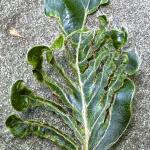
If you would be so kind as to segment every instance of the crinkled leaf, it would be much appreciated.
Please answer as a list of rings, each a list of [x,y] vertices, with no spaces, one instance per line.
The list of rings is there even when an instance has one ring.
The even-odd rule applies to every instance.
[[[61,35],[59,37],[55,39],[55,40],[51,46],[51,49],[55,49],[53,50],[57,49],[61,49],[64,45],[64,37],[65,36]]]
[[[6,125],[14,136],[18,137],[23,138],[27,137],[30,133],[31,134],[29,125],[23,122],[20,118],[15,115],[12,115],[8,117],[6,121]]]
[[[45,98],[40,97],[37,95],[32,91],[28,88],[27,88],[25,84],[22,80],[18,80],[13,86],[12,88],[11,97],[11,102],[14,109],[18,111],[26,111],[31,108],[36,107],[42,106],[47,107],[52,111],[56,113],[60,116],[61,116],[64,121],[68,126],[74,130],[75,134],[79,136],[78,137],[81,141],[82,139],[82,138],[75,124],[74,125],[74,120],[72,116],[60,105],[51,100],[43,99]]]
[[[98,7],[102,5],[106,4],[110,1],[106,0],[56,0],[45,0],[45,11],[46,15],[51,17],[53,16],[59,19],[62,25],[66,32],[70,33],[71,32],[82,28],[83,20],[84,22],[85,13],[88,14],[86,13],[90,14],[97,10]]]
[[[127,40],[127,33],[123,27],[121,30],[112,30],[111,33],[111,39],[112,37],[114,47],[117,49],[121,48],[126,44]]]
[[[26,87],[23,83],[23,81],[21,80],[17,80],[15,84],[13,84],[11,91],[11,102],[12,106],[16,109],[14,110],[21,111],[25,111],[29,108],[27,107],[30,107],[30,100],[31,102],[30,96],[32,96],[32,91],[27,88]]]
[[[29,136],[27,135],[32,134],[41,138],[44,138],[50,140],[55,143],[57,144],[64,149],[76,150],[77,148],[77,146],[73,140],[64,133],[63,132],[48,124],[38,122],[30,120],[28,121],[24,121],[17,116],[15,115],[10,115],[6,121],[6,125],[12,133],[15,136],[23,138]]]
[[[126,52],[127,54],[129,59],[127,68],[126,69],[127,74],[132,75],[136,73],[138,71],[140,63],[140,59],[137,53],[138,52],[132,51],[128,51]]]
[[[109,2],[106,0],[76,0],[60,0],[56,1],[50,0],[45,0],[45,8],[47,16],[54,16],[59,18],[66,32],[70,34],[65,37],[61,36],[56,39],[50,47],[44,46],[37,46],[32,48],[28,53],[28,62],[33,68],[33,73],[38,81],[39,81],[49,88],[58,101],[48,100],[37,95],[20,80],[15,83],[12,88],[11,101],[14,108],[19,111],[26,111],[30,108],[38,107],[42,106],[47,107],[52,111],[58,114],[63,120],[66,125],[68,125],[74,134],[75,141],[61,131],[49,125],[40,123],[35,121],[24,121],[17,117],[9,117],[5,124],[15,136],[25,137],[31,133],[39,137],[48,139],[54,142],[63,149],[72,150],[107,150],[121,137],[128,125],[131,117],[131,109],[135,88],[134,83],[128,77],[138,71],[139,67],[139,56],[134,52],[121,50],[127,41],[127,34],[124,28],[116,30],[111,30],[107,28],[108,21],[105,15],[99,16],[100,25],[100,29],[91,30],[85,29],[85,23],[87,15],[95,11],[99,6]],[[66,62],[67,68],[55,58],[54,50],[63,48],[65,51]],[[44,54],[46,54],[46,60],[61,80],[57,80],[57,75],[55,79],[46,72],[43,68]],[[79,37],[76,43],[70,40],[75,37]]]
[[[100,26],[104,27],[105,26],[108,24],[108,20],[106,15],[102,15],[98,17],[100,24]]]
[[[134,85],[127,77],[128,74],[127,69],[131,61],[131,57],[128,52],[124,52],[120,50],[126,40],[122,37],[120,41],[119,35],[125,35],[122,30],[116,30],[108,31],[103,25],[101,29],[94,32],[89,31],[82,33],[82,37],[79,49],[77,49],[79,53],[78,68],[79,70],[73,74],[79,79],[77,81],[71,78],[57,61],[53,54],[49,48],[42,48],[45,46],[35,47],[30,50],[28,54],[28,61],[33,67],[33,72],[37,74],[36,76],[39,80],[38,73],[42,78],[41,82],[46,85],[54,92],[58,99],[62,101],[73,113],[70,114],[60,105],[50,100],[43,99],[26,87],[23,81],[17,81],[12,88],[12,101],[13,107],[17,110],[23,111],[36,106],[48,106],[50,110],[57,113],[72,130],[74,132],[75,136],[79,143],[79,150],[82,146],[87,150],[93,150],[106,149],[117,141],[129,124],[131,113],[131,107],[134,90]],[[47,59],[48,62],[66,83],[66,88],[60,83],[51,78],[43,69],[43,56],[44,52],[49,53],[50,51],[50,55]],[[119,45],[119,49],[114,45],[115,41]],[[111,36],[113,32],[116,36]],[[42,136],[42,132],[37,135]],[[37,63],[40,67],[36,66]],[[17,105],[18,102],[21,105]]]
[[[106,130],[106,122],[103,126],[105,129],[105,131],[101,137],[97,142],[95,145],[94,149],[97,150],[103,149],[104,150],[110,148],[120,137],[123,133],[127,127],[129,123],[131,116],[131,108],[133,96],[135,90],[134,85],[130,80],[126,79],[124,82],[123,88],[122,86],[117,92],[115,96],[115,102],[111,105],[113,105],[109,112],[108,112],[110,116],[106,116],[111,118],[110,119],[110,120],[107,126],[108,126]],[[94,148],[90,149],[93,150],[93,149]]]
[[[42,67],[43,59],[42,55],[44,50],[49,50],[50,51],[49,47],[45,46],[35,46],[35,47],[30,50],[29,49],[28,55],[28,59],[29,65],[30,63],[33,67],[33,69],[38,69],[39,71]]]

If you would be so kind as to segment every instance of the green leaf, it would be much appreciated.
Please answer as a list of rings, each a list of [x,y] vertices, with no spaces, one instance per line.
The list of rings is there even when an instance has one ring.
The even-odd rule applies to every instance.
[[[106,15],[102,15],[98,17],[99,21],[101,26],[104,27],[108,24],[108,20]]]
[[[26,111],[31,108],[34,107],[44,105],[48,105],[51,109],[56,111],[59,110],[57,111],[63,113],[67,112],[60,107],[62,106],[60,106],[54,102],[49,100],[44,99],[38,96],[29,89],[22,80],[17,80],[19,81],[16,81],[12,87],[11,94],[11,102],[14,109],[18,111]]]
[[[67,33],[70,33],[74,31],[82,28],[82,23],[83,25],[84,19],[86,14],[90,14],[94,12],[98,9],[99,6],[106,4],[110,1],[106,0],[70,0],[56,0],[58,1],[52,0],[45,0],[45,11],[46,15],[51,17],[55,17],[59,19],[61,23],[61,25]]]
[[[50,140],[55,143],[57,144],[64,149],[76,150],[77,148],[76,143],[69,137],[64,133],[61,131],[60,131],[54,127],[48,124],[38,122],[30,120],[28,121],[24,121],[17,116],[16,115],[12,115],[11,117],[10,115],[6,121],[6,125],[14,136],[20,137],[23,138],[27,137],[30,134],[32,134],[37,136],[41,138],[44,138]]]
[[[136,73],[139,69],[140,63],[140,59],[137,52],[132,51],[128,51],[124,53],[127,53],[129,61],[128,59],[128,65],[126,69],[126,73],[129,75],[132,75]]]
[[[62,101],[63,104],[73,111],[70,115],[63,107],[65,107],[52,101],[44,99],[36,95],[32,90],[28,89],[22,81],[18,81],[14,84],[12,92],[13,97],[12,101],[13,107],[17,110],[23,111],[36,106],[48,106],[50,110],[57,113],[72,130],[74,133],[76,138],[80,144],[78,146],[80,150],[82,146],[86,150],[93,150],[106,149],[118,140],[128,125],[130,120],[131,112],[131,107],[134,91],[134,85],[127,77],[127,70],[132,58],[129,52],[123,52],[120,49],[124,43],[124,38],[119,44],[119,50],[114,44],[115,38],[119,39],[120,31],[116,30],[109,31],[102,26],[102,28],[93,32],[81,32],[82,36],[80,43],[80,47],[76,47],[76,58],[78,53],[79,55],[75,68],[77,69],[74,74],[78,80],[71,79],[71,78],[57,61],[54,56],[50,54],[50,59],[46,59],[49,63],[60,76],[66,84],[66,88],[61,84],[50,77],[43,69],[43,53],[51,52],[49,48],[43,50],[43,46],[37,47],[30,50],[28,54],[28,61],[33,67],[35,73],[40,75],[42,79],[40,82],[49,87],[54,92],[58,99]],[[112,39],[112,33],[116,34],[116,37]],[[40,131],[37,136],[43,136]],[[40,67],[35,67],[37,63]],[[82,69],[84,66],[84,72]]]
[[[43,46],[39,46],[41,47],[35,47],[31,49],[28,53],[28,63],[32,65],[33,67],[33,73],[37,79],[37,80],[41,82],[45,85],[49,87],[59,98],[62,101],[70,108],[72,108],[75,112],[76,110],[77,109],[73,107],[76,105],[79,105],[74,99],[75,98],[73,97],[78,95],[78,88],[77,90],[74,84],[70,79],[69,77],[65,72],[61,66],[56,62],[54,57],[50,50],[50,49],[47,48],[46,51],[47,53],[47,60],[53,67],[63,78],[67,83],[69,87],[68,87],[71,91],[73,93],[68,93],[64,88],[64,90],[62,89],[63,85],[62,85],[48,76],[49,75],[42,70],[43,57],[43,53],[44,51]],[[37,68],[36,66],[35,68],[35,64],[38,64]],[[78,108],[79,111],[80,107],[80,106]],[[32,59],[35,58],[37,59]],[[38,54],[38,58],[37,56]],[[40,65],[40,69],[39,67]],[[47,50],[48,49],[48,52]]]
[[[45,46],[37,46],[33,47],[33,48],[29,50],[28,54],[27,58],[28,56],[28,60],[29,64],[31,64],[33,67],[33,69],[38,70],[40,70],[42,67],[43,60],[43,56],[42,55],[45,50],[50,51],[49,47]]]
[[[30,96],[32,96],[32,91],[27,88],[26,87],[24,84],[25,83],[21,80],[17,80],[19,81],[16,81],[16,83],[14,83],[11,89],[11,102],[12,106],[16,109],[14,110],[21,111],[26,111],[30,105],[31,101]]]
[[[9,129],[13,135],[17,137],[24,138],[28,136],[30,133],[31,135],[31,130],[28,124],[24,123],[20,118],[15,115],[12,115],[8,117],[6,121],[6,125],[8,129],[9,127]]]
[[[55,49],[53,50],[57,49],[61,49],[64,45],[64,37],[65,36],[61,35],[59,37],[55,39],[55,40],[51,46],[51,49]]]
[[[111,37],[113,41],[113,44],[116,49],[120,49],[121,48],[126,44],[127,40],[127,33],[123,27],[121,30],[112,30],[111,33]]]
[[[22,80],[18,80],[13,86],[12,88],[11,97],[11,103],[14,109],[18,111],[26,111],[31,108],[36,107],[42,106],[47,107],[52,111],[56,113],[60,116],[61,116],[65,123],[73,130],[80,140],[82,140],[82,138],[77,128],[74,124],[74,120],[72,116],[60,105],[51,100],[47,100],[37,95],[28,88]]]
[[[134,85],[131,80],[127,79],[126,79],[122,88],[117,91],[116,96],[115,94],[116,99],[114,103],[110,113],[111,113],[110,120],[108,127],[104,134],[97,144],[94,149],[97,150],[104,149],[102,150],[108,149],[118,140],[125,130],[129,124],[129,123],[131,116],[131,111],[132,101],[135,89]]]
[[[38,136],[38,137],[48,139],[52,141],[63,149],[70,150],[108,150],[122,135],[129,124],[132,113],[132,102],[135,91],[135,86],[133,82],[129,77],[138,71],[140,62],[138,54],[132,51],[126,51],[122,50],[127,41],[127,33],[124,28],[114,30],[108,29],[108,21],[105,15],[99,16],[100,28],[90,30],[86,28],[86,20],[88,15],[95,11],[100,6],[109,2],[106,0],[61,0],[56,1],[52,0],[45,0],[45,10],[47,15],[58,17],[64,32],[68,34],[62,35],[55,39],[51,46],[36,46],[30,49],[28,53],[28,62],[33,68],[33,73],[38,81],[49,88],[57,101],[44,99],[36,94],[24,84],[22,80],[17,81],[13,86],[11,92],[11,102],[13,107],[18,111],[27,111],[31,108],[44,106],[47,107],[61,117],[66,125],[70,128],[74,135],[73,139],[66,134],[50,125],[32,120],[25,121],[13,115],[6,120],[6,125],[15,136],[24,137],[31,134]],[[65,51],[63,57],[66,63],[65,65],[57,61],[54,51],[63,48]],[[43,66],[45,64],[51,66],[56,75],[54,78]],[[49,63],[44,63],[45,60]],[[44,56],[46,53],[46,60]],[[77,40],[71,40],[77,38]]]

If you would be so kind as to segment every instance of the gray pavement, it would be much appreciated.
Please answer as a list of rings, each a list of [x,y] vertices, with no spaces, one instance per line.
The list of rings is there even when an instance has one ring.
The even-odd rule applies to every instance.
[[[15,113],[10,104],[10,86],[18,79],[22,79],[32,88],[40,94],[48,98],[51,96],[47,89],[42,86],[32,77],[31,66],[27,65],[26,60],[26,54],[29,48],[35,45],[44,44],[48,45],[60,32],[55,20],[45,17],[43,10],[43,0],[0,0],[0,150],[58,150],[60,149],[48,141],[44,140],[40,140],[34,137],[32,137],[22,140],[14,138],[12,136],[6,129],[4,125],[5,120],[10,114]],[[121,139],[112,149],[117,150],[150,150],[150,0],[112,0],[110,5],[101,9],[98,13],[102,12],[108,14],[110,21],[112,27],[119,27],[124,26],[127,28],[129,35],[129,41],[125,48],[132,49],[137,49],[142,58],[142,61],[140,71],[135,78],[137,89],[134,101],[132,122],[124,135]],[[47,113],[41,109],[37,109],[31,112],[31,116],[27,113],[21,114],[23,117],[45,119],[59,125],[59,128],[69,132],[67,128],[63,126],[60,119],[54,117],[52,113]],[[89,26],[93,27],[96,23],[94,20],[97,14],[92,17],[90,17],[88,22]],[[16,29],[18,36],[13,36],[15,31],[11,29]]]

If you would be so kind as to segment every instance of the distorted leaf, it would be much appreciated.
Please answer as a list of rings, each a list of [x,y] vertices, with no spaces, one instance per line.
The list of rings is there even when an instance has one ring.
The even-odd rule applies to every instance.
[[[18,137],[23,138],[27,137],[30,133],[31,134],[29,125],[24,122],[18,117],[16,115],[12,115],[8,117],[6,121],[6,125],[14,136]]]
[[[107,25],[108,24],[108,20],[106,16],[107,15],[101,15],[103,16],[99,16],[98,18],[101,26],[103,27]]]
[[[50,51],[49,47],[45,46],[36,46],[32,48],[31,48],[28,53],[28,59],[29,65],[30,63],[33,67],[33,69],[40,70],[42,67],[43,60],[43,56],[42,55],[45,50],[48,51],[49,50]]]
[[[126,69],[127,74],[132,75],[136,73],[138,71],[140,63],[140,59],[137,52],[132,51],[128,51],[126,52],[127,54],[129,59],[127,68]]]
[[[72,137],[51,125],[31,120],[25,121],[14,115],[9,117],[6,122],[6,125],[15,136],[23,137],[32,134],[41,138],[48,139],[63,149],[70,150],[107,150],[120,138],[129,124],[131,116],[131,112],[132,102],[135,91],[134,82],[127,77],[136,73],[139,68],[139,58],[136,52],[121,50],[127,41],[127,34],[124,28],[115,30],[116,29],[110,30],[107,25],[108,21],[105,15],[99,16],[100,26],[98,29],[90,30],[85,27],[87,15],[97,10],[96,9],[100,6],[108,3],[108,0],[60,0],[56,1],[52,0],[45,0],[45,11],[48,16],[54,16],[60,19],[61,24],[65,30],[69,35],[64,36],[62,35],[55,39],[51,46],[36,46],[30,49],[28,53],[28,62],[33,68],[33,73],[38,81],[49,88],[57,100],[57,101],[45,99],[38,95],[26,86],[22,80],[17,81],[13,86],[11,92],[11,102],[13,107],[18,111],[26,111],[31,108],[44,106],[61,117],[64,123],[72,130],[74,137]],[[60,63],[55,56],[54,51],[62,48],[65,50],[64,57],[66,62],[66,66]],[[55,78],[51,76],[49,72],[43,67],[44,63],[42,63],[46,60],[56,74]],[[77,38],[76,42],[71,39]],[[46,59],[43,58],[46,53]]]
[[[112,30],[111,33],[111,39],[112,37],[114,47],[118,49],[121,48],[126,44],[127,40],[127,34],[124,28],[120,29],[122,30]]]
[[[85,19],[85,15],[90,14],[94,12],[98,9],[99,6],[106,4],[110,1],[106,0],[70,0],[56,0],[58,1],[52,0],[45,0],[45,11],[46,15],[51,17],[53,16],[59,19],[62,25],[66,32],[71,33],[71,32],[82,28],[82,25]]]
[[[59,37],[55,39],[55,40],[51,46],[51,49],[55,49],[53,50],[57,49],[61,49],[64,45],[64,39],[63,35],[60,35]]]
[[[11,91],[11,102],[12,106],[16,109],[14,110],[21,111],[25,111],[29,108],[27,107],[30,107],[30,100],[29,96],[32,96],[32,91],[27,88],[26,87],[23,82],[22,80],[17,80],[19,81],[15,81],[17,82],[12,86]]]
[[[38,136],[38,137],[47,139],[52,141],[57,144],[61,147],[65,149],[67,149],[71,148],[72,150],[76,150],[77,148],[77,146],[73,140],[66,135],[61,131],[60,131],[54,127],[50,125],[30,120],[28,121],[24,121],[17,116],[15,115],[10,115],[6,121],[6,125],[15,136],[22,138],[26,137],[30,134],[32,134]]]

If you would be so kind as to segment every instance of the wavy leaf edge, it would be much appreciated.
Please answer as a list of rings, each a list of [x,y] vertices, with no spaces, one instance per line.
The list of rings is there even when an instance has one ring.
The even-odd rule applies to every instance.
[[[27,87],[23,80],[19,80],[14,83],[11,90],[11,103],[14,109],[21,112],[27,111],[36,107],[47,107],[53,112],[55,112],[72,131],[74,135],[74,138],[68,135],[59,129],[50,124],[40,122],[33,120],[23,120],[19,117],[15,115],[10,115],[6,121],[6,126],[14,136],[22,138],[32,135],[50,140],[63,149],[70,150],[106,150],[116,143],[126,130],[130,122],[132,113],[132,102],[135,91],[135,86],[133,81],[129,77],[137,73],[140,67],[140,58],[136,51],[127,50],[123,51],[122,49],[127,41],[127,31],[123,28],[110,30],[108,27],[108,21],[106,15],[99,16],[100,26],[98,29],[91,30],[86,27],[87,16],[97,10],[100,5],[107,4],[107,0],[86,1],[80,0],[74,1],[60,0],[54,4],[54,0],[45,0],[45,10],[47,15],[57,17],[60,19],[61,23],[59,24],[62,29],[62,33],[55,39],[51,46],[39,45],[30,49],[27,56],[28,62],[33,68],[33,74],[39,82],[50,89],[60,103],[47,99],[43,98]],[[71,69],[71,76],[61,63],[60,64],[55,55],[56,50],[62,50],[66,60],[67,68]],[[42,68],[45,60],[54,70],[63,82],[60,82],[51,76],[51,75]],[[84,12],[83,18],[78,18],[79,11]],[[68,14],[68,18],[64,19],[62,15],[67,12]],[[78,24],[78,19],[81,24]]]

